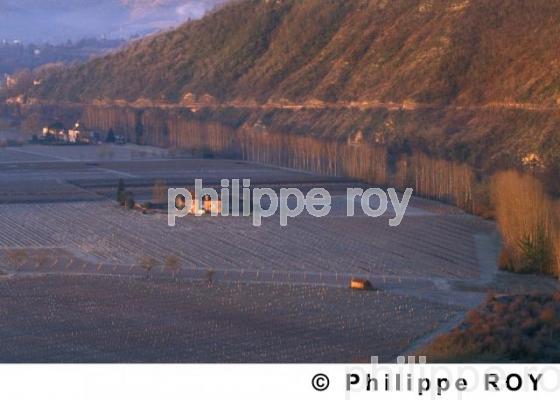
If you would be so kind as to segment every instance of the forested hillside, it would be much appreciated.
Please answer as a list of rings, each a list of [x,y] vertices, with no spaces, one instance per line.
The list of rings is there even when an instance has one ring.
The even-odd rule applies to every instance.
[[[78,101],[109,98],[133,101],[140,98],[178,102],[189,92],[197,96],[208,94],[222,101],[287,101],[299,103],[309,100],[403,102],[436,105],[456,104],[469,106],[496,103],[506,106],[529,104],[553,108],[560,103],[560,3],[546,0],[450,0],[244,0],[234,2],[201,20],[188,23],[176,30],[137,42],[124,51],[54,75],[34,95],[43,98]]]

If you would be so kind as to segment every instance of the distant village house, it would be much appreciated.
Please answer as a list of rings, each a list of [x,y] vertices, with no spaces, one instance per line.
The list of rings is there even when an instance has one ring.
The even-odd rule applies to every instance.
[[[197,215],[212,214],[212,213],[219,214],[222,212],[222,203],[221,199],[214,200],[209,196],[204,196],[200,202],[199,199],[194,198],[194,193],[190,195],[193,197],[189,214],[193,215]],[[176,199],[175,201],[177,209],[182,210],[186,205],[186,201],[185,197],[180,195]]]
[[[42,135],[42,141],[49,142],[77,144],[98,144],[100,141],[100,136],[98,133],[86,130],[78,120],[73,127],[67,130],[61,122],[56,122],[43,128]]]

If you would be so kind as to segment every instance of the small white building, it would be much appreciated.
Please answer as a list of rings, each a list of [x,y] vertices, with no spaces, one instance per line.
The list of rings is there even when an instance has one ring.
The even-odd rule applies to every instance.
[[[17,84],[17,80],[14,76],[8,75],[6,75],[5,78],[5,84],[6,88],[10,89],[16,86]]]
[[[69,129],[68,132],[68,141],[71,143],[78,143],[82,134],[80,127],[80,123],[78,122],[77,121],[73,128]]]
[[[44,140],[53,140],[59,142],[69,142],[68,134],[61,123],[57,122],[45,127],[44,127],[42,131],[42,135]]]

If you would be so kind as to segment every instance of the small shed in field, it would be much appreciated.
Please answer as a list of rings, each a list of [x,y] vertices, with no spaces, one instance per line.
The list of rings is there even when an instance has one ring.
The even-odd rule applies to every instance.
[[[352,278],[350,282],[350,289],[357,290],[373,290],[373,286],[369,280],[354,278]]]

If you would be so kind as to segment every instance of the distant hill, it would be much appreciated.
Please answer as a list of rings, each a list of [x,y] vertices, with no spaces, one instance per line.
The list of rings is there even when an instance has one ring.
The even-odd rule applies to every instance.
[[[47,64],[60,63],[84,62],[95,56],[99,56],[117,48],[125,44],[125,40],[91,39],[85,39],[75,42],[68,42],[64,44],[53,45],[49,44],[39,45],[27,45],[19,43],[15,44],[7,42],[3,43],[0,42],[0,78],[5,74],[12,74],[22,69],[34,69]]]
[[[125,50],[51,76],[34,95],[44,98],[78,101],[106,98],[133,100],[144,98],[177,102],[188,93],[200,96],[208,94],[222,101],[287,101],[299,103],[312,100],[332,102],[351,101],[408,102],[412,108],[415,104],[472,106],[493,103],[513,107],[526,104],[547,107],[560,106],[560,59],[557,51],[560,47],[560,3],[546,0],[503,0],[497,1],[471,0],[242,0],[228,5],[201,20],[188,23],[175,30],[137,42]]]

